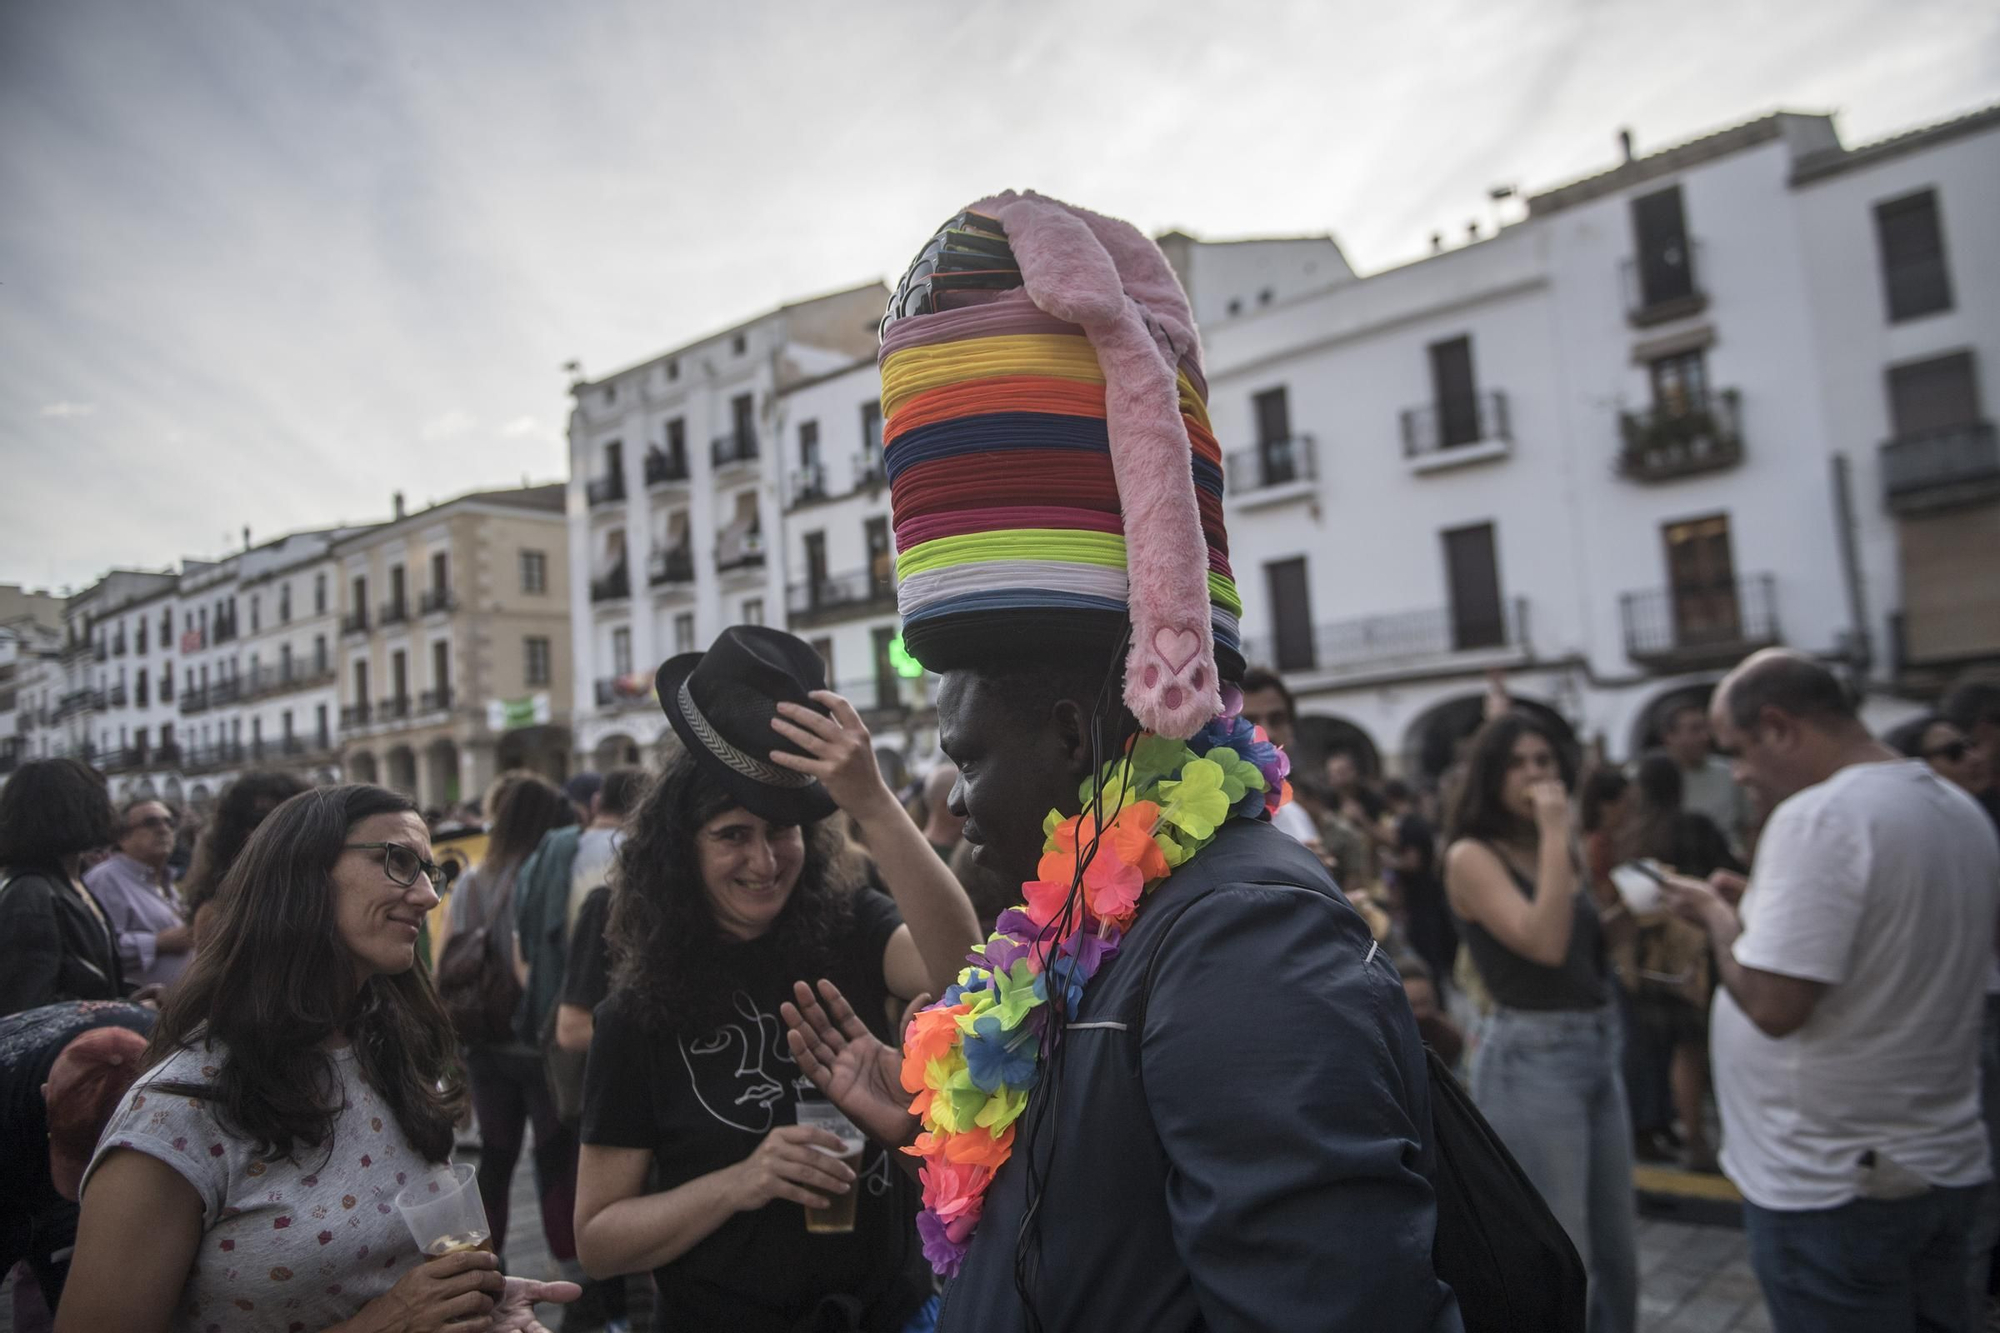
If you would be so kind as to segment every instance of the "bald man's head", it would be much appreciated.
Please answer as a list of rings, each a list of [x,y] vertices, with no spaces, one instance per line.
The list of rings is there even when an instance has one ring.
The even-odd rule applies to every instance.
[[[1870,739],[1858,719],[1853,699],[1839,678],[1823,665],[1791,650],[1767,649],[1752,655],[1730,672],[1716,688],[1709,713],[1718,744],[1735,755],[1733,773],[1765,811],[1799,790],[1824,780],[1848,760],[1842,756]]]

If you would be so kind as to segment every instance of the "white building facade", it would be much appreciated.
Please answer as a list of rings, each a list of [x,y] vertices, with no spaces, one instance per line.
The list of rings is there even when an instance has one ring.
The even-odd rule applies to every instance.
[[[1704,694],[1723,670],[1754,648],[1780,643],[1844,665],[1867,689],[1872,720],[1887,720],[1950,673],[2000,661],[2000,606],[1989,575],[1999,465],[1978,382],[2000,336],[2000,260],[1989,225],[2000,175],[2000,117],[1989,111],[1873,148],[1843,150],[1828,117],[1777,114],[1528,198],[1528,217],[1488,239],[1364,279],[1338,281],[1204,326],[1212,414],[1227,455],[1231,549],[1252,661],[1280,670],[1299,696],[1308,748],[1353,747],[1369,764],[1434,778],[1478,720],[1487,672],[1503,671],[1511,693],[1619,759],[1647,746],[1664,705]],[[1882,463],[1913,453],[1893,483]]]

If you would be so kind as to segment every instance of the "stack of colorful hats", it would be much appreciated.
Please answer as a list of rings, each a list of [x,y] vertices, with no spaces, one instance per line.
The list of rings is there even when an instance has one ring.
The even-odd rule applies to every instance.
[[[1109,249],[1121,282],[1113,301],[1088,306],[1110,330],[1085,328],[1037,305],[1036,256],[1028,256],[1026,285],[1009,276],[1014,258],[984,244],[981,277],[948,277],[935,260],[954,247],[932,241],[892,301],[880,350],[886,474],[890,480],[905,647],[934,672],[1051,653],[1108,658],[1132,625],[1126,699],[1173,720],[1198,713],[1193,695],[1213,702],[1221,681],[1242,672],[1239,599],[1227,557],[1221,451],[1211,430],[1191,315],[1157,248],[1126,226],[1032,196],[999,196],[998,217],[962,214],[942,231],[1002,236],[1001,219],[1021,230],[1024,203],[1031,223],[1051,209],[1128,231],[1159,262],[1144,293],[1167,311],[1134,299],[1122,252]],[[1186,507],[1188,483],[1197,524],[1136,537],[1128,529],[1134,491],[1150,481],[1173,529]],[[1170,564],[1182,576],[1153,624],[1135,612],[1132,573]],[[1124,359],[1102,346],[1138,347],[1143,378],[1119,384]],[[1148,432],[1143,454],[1132,444],[1119,456],[1121,420],[1127,436]],[[1091,233],[1073,227],[1064,244],[1074,247]],[[1205,574],[1206,608],[1179,605],[1199,596]]]

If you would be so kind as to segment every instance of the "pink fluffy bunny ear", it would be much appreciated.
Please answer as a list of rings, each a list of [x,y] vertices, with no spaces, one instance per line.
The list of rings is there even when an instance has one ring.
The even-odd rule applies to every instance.
[[[1191,446],[1179,408],[1176,357],[1194,352],[1194,324],[1183,293],[1157,247],[1134,227],[1038,195],[1007,192],[974,207],[1000,221],[1023,274],[1025,290],[1037,307],[1086,331],[1106,380],[1107,429],[1126,538],[1131,646],[1126,661],[1124,698],[1145,729],[1172,738],[1189,738],[1221,710],[1211,619],[1207,553],[1191,472]]]

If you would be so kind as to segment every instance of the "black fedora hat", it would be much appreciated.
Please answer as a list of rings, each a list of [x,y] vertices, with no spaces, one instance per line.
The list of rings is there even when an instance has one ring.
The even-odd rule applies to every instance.
[[[738,625],[724,630],[707,651],[681,654],[667,660],[656,674],[657,698],[671,725],[700,768],[754,814],[776,823],[810,823],[831,815],[838,807],[822,783],[769,761],[772,749],[805,753],[770,727],[780,701],[788,701],[826,713],[808,694],[826,688],[823,659],[806,642],[788,633],[766,626]]]

